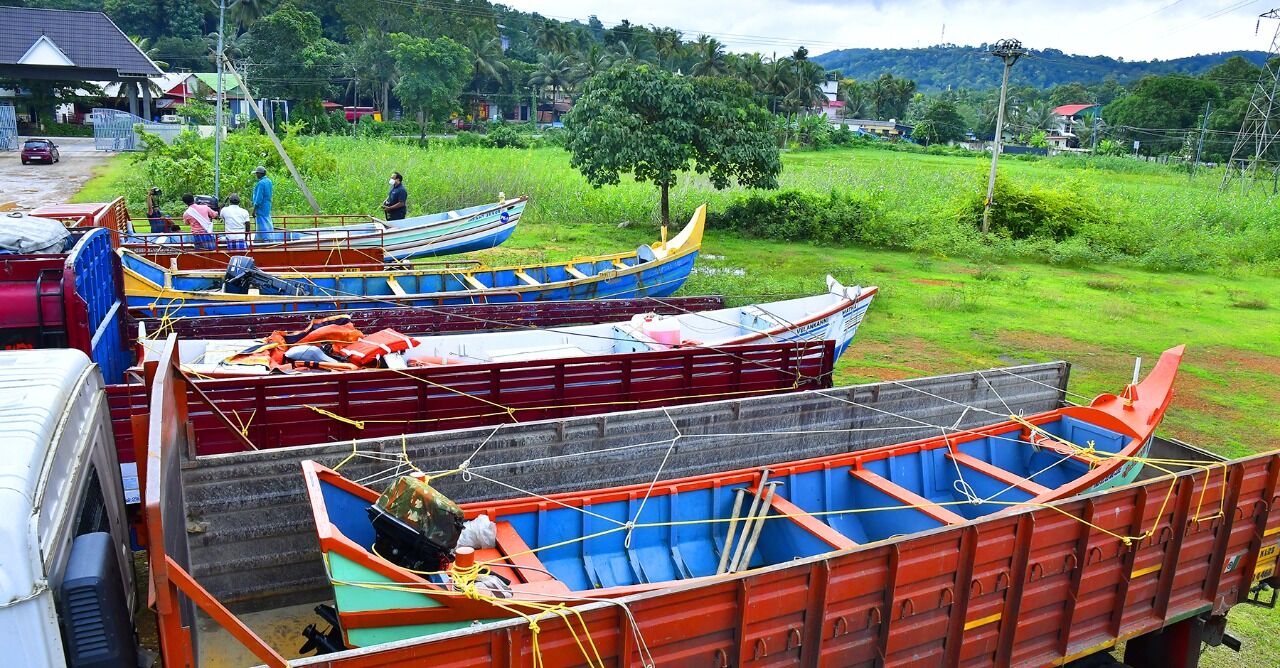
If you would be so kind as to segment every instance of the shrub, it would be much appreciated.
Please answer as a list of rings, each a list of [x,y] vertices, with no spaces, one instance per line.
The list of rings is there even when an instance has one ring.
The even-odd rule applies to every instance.
[[[834,191],[826,196],[799,190],[784,190],[771,193],[753,193],[737,199],[713,218],[715,225],[736,231],[747,236],[787,241],[813,241],[821,243],[867,241],[879,216],[879,208],[871,198],[857,194]]]
[[[499,148],[529,148],[533,143],[533,139],[526,133],[522,132],[512,125],[503,123],[493,125],[488,132],[489,145]]]
[[[1041,186],[1024,187],[1004,177],[997,178],[989,228],[993,233],[1016,239],[1044,238],[1063,241],[1085,225],[1102,223],[1106,216],[1093,193],[1089,193],[1077,182],[1069,181],[1056,188]],[[957,220],[963,224],[981,228],[985,198],[985,188],[975,188],[969,193],[959,198]]]
[[[458,133],[455,140],[456,145],[460,147],[479,147],[490,148],[494,146],[493,139],[488,135],[470,131],[464,131]]]

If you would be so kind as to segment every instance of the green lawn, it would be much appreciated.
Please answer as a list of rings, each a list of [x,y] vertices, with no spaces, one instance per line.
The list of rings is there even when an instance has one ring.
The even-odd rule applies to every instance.
[[[739,303],[821,291],[827,273],[848,284],[879,285],[880,291],[853,345],[837,366],[837,381],[853,383],[1059,359],[1072,362],[1072,391],[1087,396],[1120,390],[1131,375],[1134,357],[1141,356],[1147,369],[1167,347],[1185,343],[1189,349],[1162,432],[1232,457],[1280,448],[1280,279],[1262,267],[1228,268],[1213,274],[1155,273],[1124,266],[1076,269],[1019,261],[996,263],[855,247],[830,247],[746,239],[714,229],[713,218],[698,266],[682,294],[722,293]],[[374,212],[385,193],[385,172],[404,171],[413,213],[424,213],[492,200],[500,192],[533,196],[518,232],[501,248],[478,254],[489,263],[551,260],[636,247],[654,239],[657,199],[651,186],[626,182],[614,188],[592,189],[568,165],[567,156],[558,150],[427,149],[380,143],[366,150],[350,140],[319,140],[339,158],[335,173],[315,179],[311,186],[327,213]],[[1006,161],[1001,169],[1028,183],[1046,185],[1077,178],[1110,200],[1118,216],[1145,220],[1154,234],[1183,227],[1276,225],[1275,203],[1218,194],[1213,173],[1196,179],[1139,165],[1133,173],[1104,170],[1072,171],[1048,162]],[[824,192],[836,187],[880,191],[892,215],[917,218],[938,215],[948,202],[970,191],[984,168],[981,159],[849,150],[785,155],[782,185]],[[1273,665],[1280,648],[1280,622],[1274,612],[1239,607],[1232,614],[1234,628],[1255,648],[1242,662],[1226,651],[1207,652],[1206,666]],[[118,159],[87,187],[80,199],[96,200],[124,192],[137,210],[144,192],[143,172]],[[702,200],[721,208],[738,193],[711,191],[703,179],[690,176],[673,191],[673,210],[685,216]],[[302,211],[301,199],[286,177],[276,178],[284,210]]]

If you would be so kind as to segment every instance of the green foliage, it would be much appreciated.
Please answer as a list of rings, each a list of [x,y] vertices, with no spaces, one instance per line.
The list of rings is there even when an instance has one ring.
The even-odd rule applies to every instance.
[[[338,74],[341,60],[341,46],[322,36],[320,17],[310,12],[301,10],[292,4],[287,4],[276,11],[254,22],[244,39],[244,51],[254,66],[249,76],[251,84],[259,90],[261,97],[271,97],[295,100],[317,114],[321,101],[334,90],[329,80]]]
[[[1060,242],[1071,236],[1084,226],[1102,224],[1105,219],[1104,211],[1095,203],[1097,197],[1078,181],[1068,181],[1056,187],[1044,186],[1024,187],[1003,176],[997,178],[990,219],[990,230],[995,234],[1018,240],[1037,238],[1045,238]],[[976,183],[971,194],[961,197],[957,220],[962,224],[980,228],[985,206],[985,176],[981,183]]]
[[[41,134],[50,137],[93,137],[93,126],[76,124],[56,123],[46,123]]]
[[[1222,92],[1214,82],[1180,74],[1144,78],[1135,85],[1129,95],[1120,98],[1105,107],[1102,114],[1110,125],[1118,128],[1120,136],[1127,141],[1138,140],[1142,142],[1141,152],[1150,155],[1169,153],[1177,150],[1181,145],[1181,138],[1150,132],[1151,129],[1187,128],[1196,126],[1207,102],[1219,100]]]
[[[710,225],[715,228],[732,230],[746,236],[784,241],[811,241],[821,243],[842,243],[868,241],[874,237],[874,227],[879,221],[879,208],[876,202],[865,195],[834,191],[825,196],[802,190],[783,190],[772,193],[751,193],[734,201],[722,211],[710,215]]]
[[[913,133],[914,138],[927,144],[942,143],[964,139],[966,124],[954,103],[946,98],[939,97],[931,100],[927,105],[921,118],[917,121]]]
[[[433,39],[398,33],[392,35],[393,53],[400,78],[395,86],[396,95],[407,108],[420,114],[424,122],[420,131],[425,135],[427,121],[445,119],[458,108],[457,98],[472,76],[471,53],[462,45],[447,37]]]
[[[493,124],[486,135],[495,148],[528,148],[534,144],[533,140],[529,133],[523,131],[513,124],[505,123]]]
[[[921,90],[935,92],[959,88],[988,90],[1000,87],[1000,67],[991,67],[991,60],[975,57],[974,46],[938,45],[928,47],[883,49],[865,48],[842,49],[825,53],[813,58],[828,69],[841,71],[843,76],[859,80],[870,80],[886,72],[915,79]],[[1105,56],[1079,56],[1052,49],[1031,49],[1031,56],[1018,61],[1015,76],[1019,83],[1042,89],[1075,82],[1130,81],[1146,76],[1176,73],[1201,73],[1230,56],[1240,56],[1254,63],[1260,63],[1265,54],[1254,51],[1236,51],[1228,53],[1199,55],[1160,61],[1124,61]],[[1069,99],[1054,104],[1076,103],[1092,101],[1092,97]]]
[[[574,109],[565,117],[566,147],[572,154],[571,163],[595,186],[619,184],[622,172],[630,172],[636,180],[655,183],[662,191],[663,223],[668,222],[667,194],[679,174],[691,165],[697,173],[706,175],[715,188],[724,189],[734,181],[749,187],[774,188],[781,164],[771,129],[770,114],[752,102],[750,93],[742,83],[710,77],[678,77],[654,67],[643,65],[636,67],[616,67],[588,81]]]
[[[1027,145],[1038,148],[1048,148],[1047,136],[1045,130],[1039,130],[1027,137]]]
[[[164,191],[165,205],[171,210],[181,207],[179,199],[183,193],[213,194],[213,139],[188,131],[180,134],[171,145],[167,145],[157,136],[143,133],[144,150],[129,157],[138,167],[129,171],[121,187],[131,204],[151,187],[159,187]],[[264,165],[277,182],[277,199],[285,210],[299,210],[305,205],[300,195],[288,180],[287,170],[268,138],[259,132],[242,131],[229,134],[223,144],[221,156],[221,190],[223,195],[238,191],[243,196],[252,190],[255,181],[252,171],[258,165]],[[331,153],[316,145],[303,142],[296,136],[297,125],[291,125],[282,141],[292,160],[304,178],[319,180],[331,177],[337,168],[337,160]]]
[[[1095,152],[1098,156],[1123,156],[1128,155],[1128,150],[1121,142],[1108,139],[1104,139],[1099,142]]]
[[[189,101],[174,108],[174,112],[179,116],[194,124],[210,125],[214,122],[216,114],[216,108],[215,106],[197,98],[191,98]]]

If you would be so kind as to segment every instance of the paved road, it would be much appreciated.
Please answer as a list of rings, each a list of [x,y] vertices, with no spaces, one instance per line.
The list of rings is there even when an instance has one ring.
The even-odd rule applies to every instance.
[[[76,193],[91,176],[94,169],[116,154],[94,150],[92,138],[53,138],[60,151],[60,162],[52,165],[38,164],[22,165],[17,151],[0,151],[0,210],[26,210],[49,204],[63,203]]]

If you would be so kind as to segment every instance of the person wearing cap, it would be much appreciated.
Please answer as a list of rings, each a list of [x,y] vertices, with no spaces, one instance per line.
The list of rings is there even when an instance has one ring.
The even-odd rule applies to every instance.
[[[269,234],[273,229],[271,218],[273,187],[273,183],[266,175],[266,168],[262,166],[257,166],[254,171],[257,181],[253,191],[251,210],[255,220],[256,238],[259,242],[270,242]]]
[[[227,199],[228,204],[222,208],[219,214],[224,222],[224,230],[227,236],[227,250],[248,250],[248,240],[247,225],[250,219],[250,213],[240,206],[240,196],[236,193],[231,193]]]

